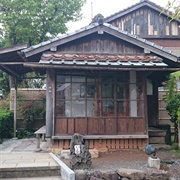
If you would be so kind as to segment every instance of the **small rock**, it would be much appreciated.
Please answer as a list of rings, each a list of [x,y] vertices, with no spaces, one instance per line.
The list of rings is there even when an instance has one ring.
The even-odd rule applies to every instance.
[[[117,173],[122,177],[128,178],[132,180],[144,180],[146,177],[146,173],[143,171],[142,170],[130,169],[128,169],[122,168],[118,170]]]
[[[102,172],[102,178],[105,180],[117,180],[119,176],[118,175],[115,171],[110,171],[108,172],[107,170],[106,172]]]
[[[149,180],[169,180],[169,174],[167,172],[161,171],[156,171],[158,172],[153,172],[149,174],[146,178]]]
[[[76,170],[74,171],[75,173],[75,179],[78,180],[86,180],[87,172],[83,170]]]

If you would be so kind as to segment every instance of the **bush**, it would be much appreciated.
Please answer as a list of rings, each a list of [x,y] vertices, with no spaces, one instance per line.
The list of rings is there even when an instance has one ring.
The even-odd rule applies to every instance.
[[[173,143],[172,145],[172,149],[175,150],[179,150],[180,149],[178,143]]]
[[[8,110],[0,109],[0,139],[11,138],[13,134],[13,114],[12,112]]]

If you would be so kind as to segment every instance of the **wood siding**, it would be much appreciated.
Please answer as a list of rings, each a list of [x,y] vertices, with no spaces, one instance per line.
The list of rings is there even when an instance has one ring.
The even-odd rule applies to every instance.
[[[106,34],[106,36],[99,35],[101,34],[94,33],[94,34],[88,36],[64,45],[58,48],[58,51],[63,52],[72,52],[91,53],[106,53],[110,54],[114,53],[123,54],[137,54],[144,53],[143,49],[132,44],[128,43],[124,41],[114,37],[108,34]]]
[[[132,34],[134,34],[145,37],[151,36],[160,37],[171,37],[176,36],[177,38],[180,34],[180,28],[178,27],[178,23],[179,22],[175,21],[170,22],[170,19],[166,17],[168,16],[162,15],[158,12],[150,8],[146,7],[144,7],[136,10],[124,16],[110,22],[113,26],[119,27],[119,28]]]
[[[144,148],[148,142],[148,139],[134,139],[128,138],[130,139],[88,139],[84,140],[88,143],[90,149],[96,149],[100,152],[115,150],[124,149],[144,149]],[[53,149],[69,149],[70,147],[70,139],[66,139],[66,140],[61,139],[59,140],[55,140],[53,143]]]
[[[60,118],[56,119],[55,130],[55,136],[68,135],[72,135],[75,133],[79,133],[83,135],[108,135],[127,134],[146,134],[146,126],[145,121],[143,117],[119,117],[116,119],[115,117],[89,118],[82,118],[76,117],[78,118]]]

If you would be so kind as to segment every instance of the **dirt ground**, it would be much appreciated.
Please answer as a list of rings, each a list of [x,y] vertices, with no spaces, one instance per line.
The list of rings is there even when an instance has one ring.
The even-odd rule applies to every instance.
[[[100,154],[99,158],[92,159],[92,162],[91,171],[115,171],[121,168],[136,169],[147,171],[156,171],[153,169],[148,167],[148,158],[149,156],[142,150],[122,150],[118,151],[102,153]],[[178,155],[174,152],[172,151],[162,150],[158,150],[157,154],[156,154],[159,159],[160,157],[161,165],[161,170],[166,171],[171,174],[169,175],[175,179],[173,180],[180,180],[180,155]],[[68,165],[70,160],[61,159]]]
[[[148,158],[149,156],[142,150],[120,150],[118,151],[113,151],[104,153],[100,153],[100,154],[99,158],[92,159],[92,162],[91,171],[99,171],[103,170],[110,171],[115,171],[121,168],[137,169],[142,170],[149,171],[147,170],[153,171],[153,169],[149,168],[148,165]],[[157,154],[156,154],[159,159],[160,157],[161,165],[161,169],[170,173],[171,177],[175,178],[171,180],[180,180],[180,151],[178,154],[174,151],[163,150],[163,148],[158,148]],[[8,152],[33,151],[36,147],[36,139],[33,138],[31,139],[13,140],[13,139],[5,141],[3,144],[0,144],[0,153],[3,152]],[[61,159],[68,165],[70,160]]]

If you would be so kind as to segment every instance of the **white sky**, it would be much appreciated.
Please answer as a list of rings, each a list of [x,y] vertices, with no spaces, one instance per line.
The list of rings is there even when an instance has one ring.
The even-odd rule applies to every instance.
[[[77,30],[81,28],[82,27],[87,26],[91,21],[93,15],[93,18],[96,14],[100,13],[105,17],[106,17],[131,6],[135,4],[140,2],[140,0],[86,0],[86,4],[83,6],[82,10],[82,14],[83,16],[81,21],[75,22],[71,22],[67,24],[68,28],[69,28],[69,32]],[[165,7],[167,4],[168,0],[151,0],[151,2],[153,2],[160,6]]]

